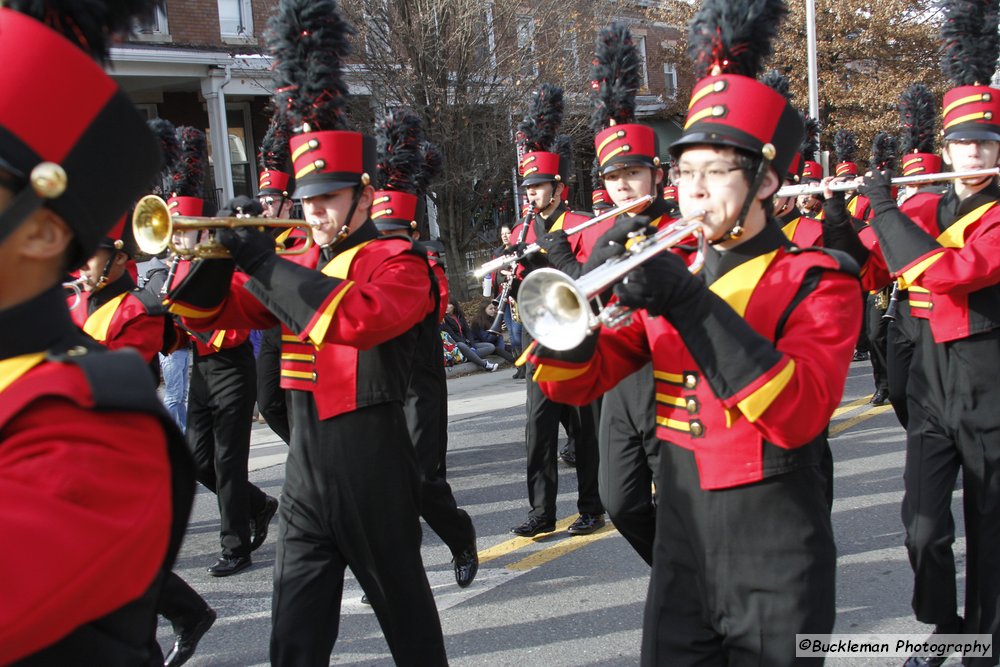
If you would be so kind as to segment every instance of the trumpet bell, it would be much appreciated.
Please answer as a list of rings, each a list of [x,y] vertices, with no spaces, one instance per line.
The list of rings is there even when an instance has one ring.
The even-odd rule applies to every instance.
[[[562,272],[549,268],[541,268],[531,272],[518,291],[518,307],[522,316],[522,322],[534,339],[551,350],[564,351],[572,349],[580,345],[595,327],[596,319],[591,310],[587,296],[580,290],[576,283]]]
[[[142,198],[135,207],[132,220],[133,234],[139,249],[143,252],[150,255],[158,255],[169,246],[173,226],[170,212],[164,201],[155,195],[149,195]]]

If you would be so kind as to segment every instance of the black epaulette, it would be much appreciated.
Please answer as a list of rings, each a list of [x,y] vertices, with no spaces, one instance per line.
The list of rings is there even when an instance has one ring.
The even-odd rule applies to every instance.
[[[167,309],[163,306],[162,299],[150,291],[143,288],[138,288],[131,290],[131,294],[136,297],[145,308],[148,315],[158,316],[167,314]]]
[[[48,353],[48,360],[63,363],[71,363],[79,367],[84,373],[90,386],[95,408],[99,410],[117,410],[145,412],[161,418],[165,415],[164,408],[157,398],[149,367],[137,353],[131,350],[110,351],[96,343],[92,345],[81,339],[78,343],[64,350],[53,350]]]
[[[820,252],[834,259],[838,265],[835,269],[856,277],[860,277],[860,268],[858,264],[849,254],[844,251],[817,246],[805,247],[800,247],[792,245],[788,248],[788,252],[792,254],[800,254],[808,252]]]

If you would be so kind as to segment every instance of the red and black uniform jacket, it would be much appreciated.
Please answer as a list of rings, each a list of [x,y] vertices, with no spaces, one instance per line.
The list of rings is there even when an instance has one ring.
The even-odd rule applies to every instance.
[[[309,392],[314,398],[319,419],[326,419],[366,406],[404,399],[409,374],[415,325],[439,307],[427,262],[407,238],[381,238],[370,220],[334,248],[331,256],[316,246],[304,254],[285,258],[273,257],[251,276],[234,272],[230,260],[206,260],[194,262],[190,271],[168,296],[170,311],[181,316],[185,325],[200,331],[217,327],[265,329],[282,324],[281,388]]]
[[[802,250],[792,247],[773,221],[759,235],[722,254],[709,247],[701,276],[706,280],[693,296],[668,305],[668,317],[653,317],[643,310],[636,313],[630,325],[612,329],[604,328],[570,353],[555,353],[544,348],[534,351],[535,376],[543,391],[555,401],[581,405],[594,399],[652,360],[656,387],[657,436],[667,444],[691,450],[697,462],[702,489],[720,489],[741,486],[802,467],[818,465],[824,451],[828,421],[841,398],[862,314],[853,262],[844,254],[816,249]]]
[[[169,352],[176,345],[176,333],[169,317],[165,314],[156,297],[151,292],[138,288],[130,276],[126,273],[96,292],[82,292],[80,303],[70,312],[74,323],[95,340],[111,350],[130,348],[135,349],[147,363],[151,363],[160,351]]]
[[[817,219],[799,215],[793,212],[779,220],[782,231],[793,244],[801,248],[823,246],[823,224]]]
[[[151,664],[154,654],[156,606],[161,576],[169,572],[187,524],[194,487],[193,467],[184,440],[160,405],[144,362],[132,351],[110,352],[76,329],[68,314],[62,289],[57,286],[30,301],[0,313],[0,528],[9,547],[0,552],[3,601],[0,605],[0,665],[27,658],[30,664]]]
[[[1000,186],[993,184],[960,202],[952,188],[944,194],[920,191],[897,208],[893,205],[877,211],[871,225],[880,243],[872,250],[872,263],[876,265],[883,262],[892,276],[899,278],[900,289],[908,289],[911,312],[914,317],[928,320],[935,343],[958,340],[1000,327]]]

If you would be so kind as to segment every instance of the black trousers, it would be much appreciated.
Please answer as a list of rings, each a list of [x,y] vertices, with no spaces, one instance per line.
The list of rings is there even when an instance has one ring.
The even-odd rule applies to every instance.
[[[441,339],[435,326],[428,344],[433,344],[428,351],[415,353],[411,381],[403,408],[408,429],[416,454],[416,459],[421,479],[421,494],[420,513],[428,525],[450,549],[453,555],[457,555],[475,543],[475,533],[472,521],[467,512],[459,508],[447,479],[447,382],[442,359]]]
[[[447,664],[438,614],[420,556],[421,530],[418,515],[420,481],[401,405],[396,403],[379,404],[320,421],[311,394],[290,390],[292,434],[279,517],[279,529],[272,610],[271,664],[298,667],[328,665],[337,634],[345,568],[349,566],[371,602],[396,665],[430,666]]]
[[[870,350],[870,342],[867,334],[869,317],[867,305],[868,301],[868,295],[867,291],[861,291],[862,315],[862,321],[858,339],[855,350],[860,353],[868,353]]]
[[[215,354],[200,357],[195,351],[191,375],[186,436],[195,462],[197,480],[217,495],[221,524],[220,536],[223,556],[228,558],[247,556],[250,552],[250,517],[262,510],[267,497],[262,491],[248,481],[248,463],[251,427],[256,384],[254,359],[251,344],[247,341],[236,347],[221,350]]]
[[[908,299],[904,296],[898,299],[895,319],[889,322],[887,332],[887,369],[889,396],[894,411],[901,425],[906,429],[908,420],[907,395],[907,387],[914,350],[918,333],[917,324],[910,312]]]
[[[644,617],[641,664],[647,666],[782,666],[822,662],[795,658],[795,633],[830,633],[834,627],[836,554],[823,474],[818,467],[808,467],[728,490],[702,491],[693,452],[663,442],[657,480],[657,524],[652,571]]]
[[[281,326],[264,331],[260,343],[257,359],[257,402],[259,410],[269,426],[287,445],[290,441],[290,430],[285,392],[280,386]]]
[[[562,412],[567,406],[553,401],[546,397],[532,378],[535,368],[530,363],[527,372],[527,404],[526,437],[528,498],[530,507],[529,517],[547,520],[556,520],[556,502],[558,490],[558,466],[557,461],[558,429]],[[579,407],[581,427],[575,443],[578,495],[577,508],[580,513],[600,514],[604,512],[598,489],[597,415],[595,405]]]
[[[207,602],[177,574],[172,571],[165,576],[158,607],[158,613],[170,621],[176,634],[192,628],[202,616],[208,606]]]
[[[902,517],[906,532],[906,544],[914,576],[913,608],[918,621],[937,624],[951,622],[957,614],[956,568],[952,550],[955,530],[950,501],[958,473],[962,473],[966,541],[965,632],[991,634],[995,645],[1000,639],[1000,408],[1000,384],[996,381],[1000,364],[1000,331],[996,330],[949,343],[934,344],[927,320],[917,320],[919,332],[910,373],[908,396],[909,414]],[[966,665],[993,665],[997,657],[985,661],[967,660]]]
[[[869,341],[869,349],[875,387],[876,391],[888,392],[887,351],[887,336],[888,320],[883,318],[884,311],[875,306],[875,295],[870,294],[867,296],[865,321],[866,327],[866,335]]]
[[[653,501],[651,485],[657,469],[661,444],[655,434],[655,390],[652,365],[648,365],[626,378],[603,397],[598,436],[600,459],[599,486],[601,499],[616,528],[642,558],[651,566],[656,525],[656,509]]]

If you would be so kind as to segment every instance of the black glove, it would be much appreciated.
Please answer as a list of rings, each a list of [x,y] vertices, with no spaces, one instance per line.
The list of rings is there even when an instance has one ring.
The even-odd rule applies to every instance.
[[[548,257],[548,261],[556,268],[562,270],[567,264],[576,262],[576,257],[569,243],[567,235],[564,230],[558,230],[553,232],[549,232],[536,242],[545,251]]]
[[[225,228],[217,231],[217,240],[228,249],[239,268],[248,275],[253,275],[268,262],[276,258],[274,239],[269,234],[252,227],[239,227],[234,229]]]
[[[645,309],[651,316],[665,315],[672,304],[682,300],[701,287],[701,283],[691,275],[683,261],[673,253],[665,251],[653,257],[629,273],[622,282],[614,286],[614,292],[622,305],[635,309]]]
[[[615,221],[614,225],[603,234],[594,245],[590,255],[583,267],[584,274],[604,264],[607,260],[624,254],[626,249],[625,245],[632,234],[648,227],[650,219],[645,216],[637,216],[633,217],[623,216]],[[651,229],[646,229],[648,235],[656,232]]]
[[[527,273],[535,269],[550,266],[547,258],[541,252],[534,252],[522,258],[519,262],[524,268]],[[514,253],[518,256],[523,256],[529,244],[522,242],[514,246]]]
[[[858,192],[868,198],[873,212],[877,214],[883,213],[896,207],[896,202],[891,192],[891,176],[876,170],[864,177],[862,184],[858,187]]]

